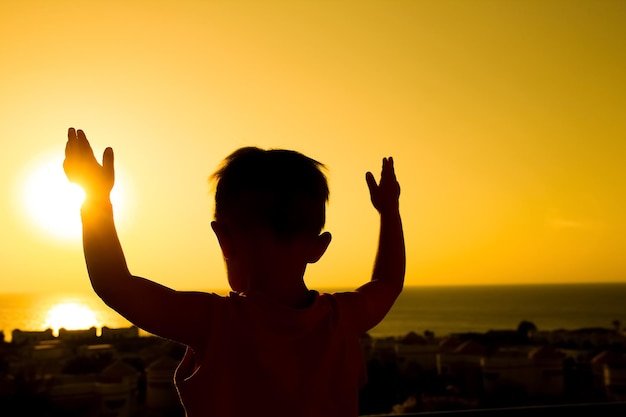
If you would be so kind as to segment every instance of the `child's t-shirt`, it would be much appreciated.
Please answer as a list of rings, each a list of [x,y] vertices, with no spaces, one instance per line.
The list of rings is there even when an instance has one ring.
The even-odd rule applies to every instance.
[[[304,309],[293,309],[271,303],[266,300],[233,293],[226,297],[212,294],[211,321],[206,350],[196,355],[189,347],[176,372],[175,381],[182,402],[189,417],[201,416],[244,417],[267,415],[277,416],[346,417],[358,415],[358,391],[367,379],[359,340],[362,333],[354,322],[358,320],[350,300],[354,293],[321,294],[311,291],[314,300],[311,306]]]

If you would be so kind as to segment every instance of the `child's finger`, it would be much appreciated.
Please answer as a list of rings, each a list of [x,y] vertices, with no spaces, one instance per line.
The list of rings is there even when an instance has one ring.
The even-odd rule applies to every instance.
[[[389,179],[395,180],[395,173],[393,157],[387,157],[389,158],[385,158],[384,170],[383,171],[385,178],[391,178]]]
[[[83,130],[79,129],[76,131],[76,135],[80,142],[84,142],[87,141],[86,135],[85,134]]]
[[[109,147],[107,147],[104,152],[103,155],[103,161],[102,165],[104,169],[106,174],[112,177],[113,177],[114,173],[114,156],[113,149]]]
[[[68,133],[67,137],[68,137],[66,144],[65,151],[66,158],[73,149],[76,141],[76,133],[74,128],[69,128]]]
[[[68,131],[68,141],[72,141],[76,139],[76,132],[74,128],[69,128]]]
[[[381,175],[381,182],[387,178],[389,169],[389,162],[388,158],[383,158],[382,168]]]
[[[78,147],[81,152],[85,155],[93,155],[93,151],[90,144],[87,139],[85,134],[82,130],[78,129],[76,132]]]
[[[378,186],[374,177],[372,173],[371,172],[367,172],[366,175],[366,181],[371,194],[372,193],[375,192]]]

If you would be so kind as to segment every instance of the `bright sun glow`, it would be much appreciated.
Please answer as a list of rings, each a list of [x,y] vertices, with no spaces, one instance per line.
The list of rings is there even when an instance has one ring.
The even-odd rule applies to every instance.
[[[84,199],[84,192],[80,187],[69,182],[65,176],[62,166],[62,160],[51,159],[36,166],[30,173],[23,188],[23,201],[29,217],[40,227],[58,237],[65,238],[75,238],[81,235],[80,207]],[[111,196],[117,210],[119,206],[119,188],[117,183]]]
[[[100,325],[95,314],[90,308],[78,303],[68,302],[55,305],[48,312],[44,326],[47,328],[51,328],[55,334],[58,334],[58,329],[63,328],[70,330],[88,329],[92,327],[97,327]]]

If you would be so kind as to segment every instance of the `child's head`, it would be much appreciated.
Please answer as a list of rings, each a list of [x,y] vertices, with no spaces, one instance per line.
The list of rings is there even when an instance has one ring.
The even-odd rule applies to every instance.
[[[323,228],[325,221],[325,206],[328,200],[329,191],[322,164],[298,152],[279,149],[265,150],[254,147],[245,147],[237,150],[225,159],[222,166],[210,177],[216,181],[215,204],[215,221],[229,228],[241,231],[256,230],[267,230],[279,239],[289,240],[298,236],[317,236]]]

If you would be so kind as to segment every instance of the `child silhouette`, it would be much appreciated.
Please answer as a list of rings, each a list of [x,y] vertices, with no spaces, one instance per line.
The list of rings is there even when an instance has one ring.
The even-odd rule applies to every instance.
[[[130,273],[117,235],[109,196],[114,184],[114,156],[111,148],[105,149],[101,165],[97,160],[83,131],[69,128],[64,166],[67,179],[83,187],[86,197],[81,210],[85,262],[93,289],[104,302],[134,324],[151,333],[186,345],[187,351],[176,372],[175,383],[187,416],[290,416],[345,417],[358,415],[358,392],[366,377],[359,342],[360,336],[382,320],[402,290],[405,270],[405,248],[399,206],[400,187],[396,179],[392,158],[383,158],[380,183],[369,171],[365,176],[373,205],[380,215],[379,242],[371,280],[354,291],[329,294],[308,290],[304,280],[306,266],[319,260],[332,240],[329,232],[322,232],[329,188],[320,163],[295,151],[242,148],[230,155],[213,177],[216,183],[214,220],[211,225],[221,247],[231,291],[227,297],[209,293],[174,290]]]

